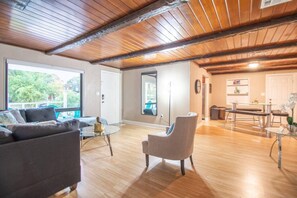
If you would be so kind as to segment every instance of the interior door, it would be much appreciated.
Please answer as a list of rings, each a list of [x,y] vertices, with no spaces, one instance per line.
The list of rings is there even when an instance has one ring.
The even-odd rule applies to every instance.
[[[106,71],[101,71],[101,117],[106,119],[107,120],[109,124],[113,124],[121,122],[120,121],[120,74],[118,73]]]
[[[205,85],[206,87],[205,83],[202,83],[202,120],[205,120],[205,98],[206,100],[205,96],[206,89]]]
[[[291,74],[284,74],[266,75],[266,100],[267,104],[271,99],[272,104],[276,104],[272,106],[272,109],[280,109],[281,105],[287,102],[289,94],[295,92],[296,92],[296,88],[294,84],[296,83],[294,79],[294,75],[297,75],[293,73]]]

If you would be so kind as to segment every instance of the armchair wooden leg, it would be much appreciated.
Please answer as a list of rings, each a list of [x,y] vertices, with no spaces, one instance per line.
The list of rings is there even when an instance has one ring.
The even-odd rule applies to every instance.
[[[77,186],[77,182],[75,185],[74,183],[71,187],[70,185],[70,191],[72,191],[76,190]]]
[[[192,167],[194,165],[193,162],[192,155],[190,155],[190,159]]]
[[[181,167],[182,176],[183,175],[185,175],[184,160],[182,160],[180,161]]]
[[[146,167],[150,166],[149,165],[149,155],[147,154],[145,154],[146,162]]]

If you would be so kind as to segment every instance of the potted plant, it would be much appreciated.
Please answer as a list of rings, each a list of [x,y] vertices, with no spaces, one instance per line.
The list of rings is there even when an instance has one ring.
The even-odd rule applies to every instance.
[[[296,126],[297,128],[297,123],[295,122],[294,121],[294,109],[297,102],[297,93],[291,93],[289,96],[288,101],[287,103],[282,105],[282,110],[285,111],[289,113],[289,117],[288,115],[287,120],[289,127],[290,132],[295,131]]]

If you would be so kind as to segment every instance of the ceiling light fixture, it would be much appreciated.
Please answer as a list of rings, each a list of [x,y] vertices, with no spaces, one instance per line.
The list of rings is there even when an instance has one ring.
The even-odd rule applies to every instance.
[[[257,62],[252,62],[248,64],[249,68],[257,68],[259,65],[259,63]]]
[[[154,53],[150,54],[145,54],[144,57],[146,59],[152,59],[156,58],[156,54]]]

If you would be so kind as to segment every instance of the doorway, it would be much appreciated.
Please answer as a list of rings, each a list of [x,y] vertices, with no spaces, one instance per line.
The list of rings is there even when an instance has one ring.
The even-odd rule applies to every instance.
[[[209,88],[209,78],[204,76],[202,76],[202,120],[206,120],[208,118],[209,112],[208,110],[209,104],[208,100],[209,96],[209,90],[208,92]]]
[[[297,79],[297,73],[288,73],[286,74],[274,74],[266,75],[266,103],[269,103],[271,100],[272,105],[272,109],[278,109],[279,111],[281,105],[287,102],[289,94],[295,92],[297,92],[297,82],[296,77]],[[297,116],[295,111],[294,120],[297,120]]]
[[[120,82],[121,74],[116,72],[104,71],[102,69],[101,74],[101,117],[107,120],[109,124],[113,124],[121,122],[120,121]]]

